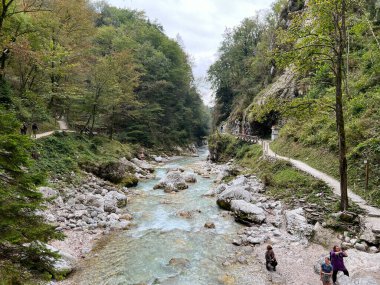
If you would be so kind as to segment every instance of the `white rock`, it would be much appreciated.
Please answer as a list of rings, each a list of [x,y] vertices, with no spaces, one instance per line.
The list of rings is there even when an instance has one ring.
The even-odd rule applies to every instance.
[[[304,213],[302,208],[298,208],[290,211],[285,211],[285,214],[287,231],[292,234],[302,238],[303,237],[310,237],[313,233],[313,226],[307,223],[307,221],[305,217],[304,218]]]
[[[236,217],[240,220],[244,222],[260,224],[264,222],[266,218],[265,213],[263,209],[253,204],[247,202],[243,200],[232,200],[231,203],[231,209],[234,213]]]

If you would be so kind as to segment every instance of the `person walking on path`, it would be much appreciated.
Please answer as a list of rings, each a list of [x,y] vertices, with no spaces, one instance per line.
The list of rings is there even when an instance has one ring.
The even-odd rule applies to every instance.
[[[343,273],[347,276],[349,276],[349,273],[344,264],[344,260],[343,259],[348,256],[345,250],[341,250],[341,248],[339,246],[335,245],[330,253],[331,264],[333,268],[333,272],[332,276],[333,280],[333,284],[335,285],[337,280],[337,275],[338,271],[343,271]]]
[[[38,127],[36,123],[33,123],[32,126],[32,136],[33,138],[37,138],[37,135]]]
[[[331,285],[331,277],[333,273],[333,268],[331,264],[330,259],[329,257],[325,257],[325,261],[321,266],[320,274],[322,283],[324,285]]]
[[[26,135],[27,133],[27,126],[25,122],[24,121],[20,129],[21,136],[22,135]]]
[[[277,261],[275,257],[275,255],[273,249],[271,245],[268,245],[267,248],[267,250],[265,254],[266,263],[266,267],[268,271],[276,271]]]

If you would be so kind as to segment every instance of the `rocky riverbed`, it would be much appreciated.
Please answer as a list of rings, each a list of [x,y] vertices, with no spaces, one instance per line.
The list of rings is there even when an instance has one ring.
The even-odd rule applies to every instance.
[[[201,158],[182,159],[164,164],[156,158],[156,179],[148,180],[135,189],[119,188],[90,174],[80,185],[66,189],[41,189],[46,195],[56,196],[45,215],[67,234],[68,238],[62,242],[54,242],[54,246],[74,256],[79,271],[61,284],[102,284],[106,277],[108,284],[288,284],[320,284],[319,277],[314,271],[322,257],[327,254],[332,245],[339,244],[349,247],[346,262],[351,278],[339,277],[340,284],[380,284],[380,256],[377,245],[349,232],[338,234],[324,227],[320,223],[310,224],[310,212],[302,208],[291,208],[282,202],[273,200],[265,195],[265,188],[255,175],[241,175],[227,183],[222,183],[223,178],[242,170],[230,163],[226,165],[216,165],[206,161],[202,155]],[[265,267],[264,253],[267,244],[272,244],[279,263],[277,272],[268,272]],[[99,245],[95,251],[91,251],[95,243]]]

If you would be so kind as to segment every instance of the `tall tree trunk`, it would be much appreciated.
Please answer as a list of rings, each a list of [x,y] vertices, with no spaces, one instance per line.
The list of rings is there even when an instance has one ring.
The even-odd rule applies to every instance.
[[[345,128],[343,108],[343,78],[344,56],[344,50],[346,46],[346,26],[345,21],[346,5],[345,0],[342,0],[339,15],[340,21],[337,21],[336,26],[337,34],[336,42],[337,40],[336,51],[336,111],[336,121],[339,144],[339,160],[341,200],[340,207],[342,211],[346,211],[348,207],[347,178],[347,169],[346,146],[346,141]]]

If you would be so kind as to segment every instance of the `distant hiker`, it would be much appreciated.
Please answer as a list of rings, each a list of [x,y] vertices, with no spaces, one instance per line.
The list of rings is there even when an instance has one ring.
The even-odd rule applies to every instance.
[[[32,137],[34,138],[38,137],[37,136],[38,127],[36,123],[33,123],[32,126]]]
[[[267,248],[267,250],[265,254],[266,263],[266,267],[268,271],[276,271],[277,261],[275,257],[275,255],[273,249],[271,245],[268,245]]]
[[[325,261],[321,266],[320,274],[322,283],[324,285],[331,285],[331,277],[333,273],[333,267],[331,264],[330,259],[329,257],[325,257]]]
[[[27,126],[25,122],[24,122],[21,127],[20,130],[21,135],[26,135],[27,133]]]
[[[343,259],[348,256],[345,250],[342,251],[340,247],[336,245],[335,245],[330,253],[331,264],[333,268],[333,275],[332,273],[333,284],[336,284],[337,276],[338,271],[343,271],[343,273],[347,276],[349,276],[349,273],[346,268],[344,264],[344,260]]]

